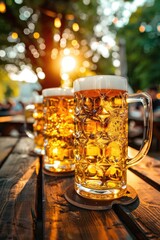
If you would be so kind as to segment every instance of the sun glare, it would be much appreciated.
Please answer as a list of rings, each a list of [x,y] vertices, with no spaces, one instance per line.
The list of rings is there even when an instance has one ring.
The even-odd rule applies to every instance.
[[[74,69],[76,65],[76,61],[74,57],[70,56],[64,56],[61,61],[62,72],[70,72]]]

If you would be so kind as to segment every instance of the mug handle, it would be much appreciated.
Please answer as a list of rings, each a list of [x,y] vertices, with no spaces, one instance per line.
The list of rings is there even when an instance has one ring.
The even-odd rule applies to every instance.
[[[25,130],[25,132],[28,137],[32,139],[34,139],[34,135],[33,131],[30,130],[29,125],[29,124],[34,122],[33,114],[35,109],[35,106],[32,104],[30,104],[26,106],[24,110],[25,120],[24,124]]]
[[[147,154],[151,144],[152,137],[153,119],[152,104],[152,100],[149,94],[145,93],[139,93],[135,94],[132,94],[128,95],[127,103],[132,103],[141,102],[143,106],[144,111],[143,118],[144,127],[143,136],[143,141],[139,151],[137,154],[137,155],[132,158],[130,158],[128,157],[126,164],[127,162],[127,168],[128,168],[133,165],[136,164],[142,160]]]

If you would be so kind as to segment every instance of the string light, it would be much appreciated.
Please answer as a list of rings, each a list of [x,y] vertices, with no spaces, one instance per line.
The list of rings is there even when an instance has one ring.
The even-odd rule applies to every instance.
[[[157,93],[156,97],[159,99],[160,99],[160,93]]]
[[[78,30],[79,32],[79,27],[78,23],[73,23],[72,27],[73,31],[77,32]]]
[[[60,17],[59,19],[58,17],[54,19],[54,25],[56,28],[60,28],[61,26],[61,22]]]
[[[0,13],[5,13],[6,11],[6,6],[4,2],[0,2]]]
[[[18,38],[18,34],[16,32],[12,32],[11,36],[13,40],[14,39],[17,39]]]
[[[34,32],[33,35],[34,38],[37,39],[41,36],[40,35],[38,32]]]
[[[141,32],[145,32],[145,26],[143,25],[142,24],[139,28],[140,33]]]

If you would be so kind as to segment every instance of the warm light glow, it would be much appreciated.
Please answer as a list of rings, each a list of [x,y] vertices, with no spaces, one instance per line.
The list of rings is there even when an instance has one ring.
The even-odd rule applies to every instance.
[[[84,67],[87,68],[91,65],[90,64],[88,61],[84,61],[83,64]]]
[[[66,55],[69,55],[70,53],[70,49],[69,48],[65,48],[63,52],[65,56]]]
[[[72,40],[72,45],[75,47],[79,47],[79,45],[77,41],[78,40],[73,39],[75,40]]]
[[[37,39],[41,36],[40,35],[38,32],[34,32],[33,35],[34,38]]]
[[[43,80],[45,77],[45,73],[41,71],[42,72],[38,72],[37,75],[39,79]]]
[[[69,75],[67,73],[63,73],[61,76],[62,80],[67,81],[69,79]]]
[[[159,100],[160,98],[160,94],[159,92],[156,96]]]
[[[13,40],[14,39],[17,39],[18,38],[18,34],[16,32],[12,32],[11,36]]]
[[[79,27],[78,23],[73,23],[72,27],[73,31],[77,32],[78,30],[79,32]]]
[[[139,28],[140,33],[141,32],[145,32],[145,26],[143,25],[142,24]]]
[[[53,50],[52,48],[51,57],[52,59],[56,59],[58,55],[58,49],[54,48]]]
[[[38,79],[36,75],[32,70],[32,69],[29,68],[31,67],[25,67],[21,72],[17,73],[17,74],[12,72],[9,74],[11,79],[15,81],[22,81],[26,82],[33,83],[37,82]]]
[[[74,58],[71,56],[64,56],[61,61],[62,72],[70,72],[74,69],[76,65],[76,61],[75,58]]]
[[[118,18],[116,17],[113,18],[113,22],[115,25],[118,21]]]
[[[0,2],[0,13],[5,13],[6,11],[6,6],[4,2]]]
[[[59,34],[55,34],[53,37],[54,41],[58,42],[60,39],[60,35]]]
[[[157,26],[157,31],[160,32],[160,25]]]
[[[66,39],[65,38],[61,38],[60,42],[60,46],[61,48],[65,48],[66,46]]]
[[[86,68],[84,67],[80,67],[80,71],[81,73],[85,73],[86,72]]]
[[[60,28],[61,26],[61,22],[60,18],[55,18],[54,22],[54,26],[57,28]]]
[[[47,47],[46,46],[44,43],[40,43],[39,47],[42,51],[43,50]]]

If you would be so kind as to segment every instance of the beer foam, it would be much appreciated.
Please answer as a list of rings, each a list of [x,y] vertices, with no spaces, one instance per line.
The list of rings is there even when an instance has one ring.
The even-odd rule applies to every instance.
[[[127,83],[127,79],[123,77],[119,76],[111,75],[97,75],[95,76],[90,76],[84,77],[77,79],[73,82],[73,86],[74,92],[78,92],[79,91],[84,90],[109,89],[123,90],[127,91],[128,86]]]
[[[42,92],[42,93],[44,97],[51,96],[73,96],[73,88],[47,88],[49,89],[44,89]]]

